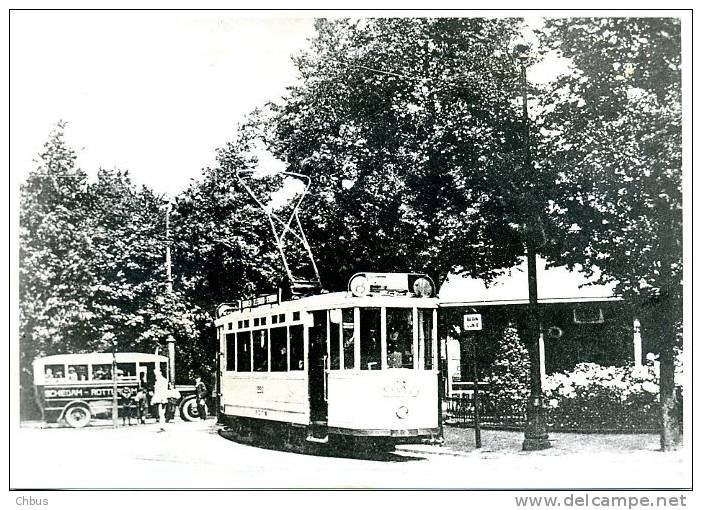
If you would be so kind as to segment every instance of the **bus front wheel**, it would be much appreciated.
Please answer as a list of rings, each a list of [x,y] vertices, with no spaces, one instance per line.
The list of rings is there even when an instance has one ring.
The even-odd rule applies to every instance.
[[[75,428],[82,428],[89,424],[91,419],[91,415],[89,409],[83,405],[74,405],[69,408],[65,413],[64,418],[66,422],[70,427]]]

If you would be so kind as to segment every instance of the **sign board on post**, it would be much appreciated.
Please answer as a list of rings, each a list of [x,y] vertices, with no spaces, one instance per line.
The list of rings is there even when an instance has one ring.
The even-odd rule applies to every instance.
[[[482,318],[481,314],[464,314],[464,331],[477,331],[482,330]]]

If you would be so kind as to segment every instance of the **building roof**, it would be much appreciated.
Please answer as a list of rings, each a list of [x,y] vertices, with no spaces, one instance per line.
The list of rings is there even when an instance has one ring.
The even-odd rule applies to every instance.
[[[518,265],[507,270],[491,282],[486,282],[482,279],[450,275],[441,288],[439,294],[441,307],[511,304],[528,304],[527,257],[523,257]],[[588,279],[581,267],[569,271],[565,266],[546,268],[546,259],[537,257],[537,286],[539,303],[608,301],[622,299],[614,294],[615,283],[604,285],[591,283],[599,277],[597,273]]]

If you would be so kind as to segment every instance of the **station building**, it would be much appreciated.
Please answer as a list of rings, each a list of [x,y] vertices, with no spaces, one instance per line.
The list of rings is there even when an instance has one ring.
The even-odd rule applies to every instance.
[[[605,366],[640,365],[647,352],[656,348],[642,340],[640,322],[633,307],[614,293],[614,284],[604,285],[594,283],[598,275],[588,277],[582,269],[569,270],[565,267],[548,267],[545,258],[537,258],[537,282],[541,319],[540,351],[542,379],[547,374],[571,370],[579,362],[593,362]],[[525,256],[520,263],[489,282],[480,279],[450,275],[440,290],[441,323],[439,332],[446,385],[445,394],[451,396],[470,390],[473,379],[473,358],[471,342],[475,340],[478,381],[483,380],[488,375],[497,355],[499,344],[507,326],[511,325],[516,328],[523,343],[527,346],[528,308],[528,286],[526,260]],[[464,316],[480,314],[482,329],[478,331],[464,331]]]

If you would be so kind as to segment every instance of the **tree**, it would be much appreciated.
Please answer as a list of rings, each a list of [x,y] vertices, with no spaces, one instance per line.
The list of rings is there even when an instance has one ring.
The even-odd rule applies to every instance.
[[[301,80],[280,105],[273,105],[271,148],[291,169],[312,177],[314,199],[304,222],[318,258],[323,281],[329,289],[343,289],[349,276],[359,270],[398,271],[428,271],[439,283],[451,270],[489,277],[502,268],[512,266],[524,252],[522,235],[515,229],[530,211],[546,209],[546,202],[539,202],[541,181],[523,179],[521,118],[517,106],[519,74],[510,48],[522,25],[518,19],[404,19],[318,20],[311,50],[296,60]]]
[[[19,287],[20,309],[20,381],[23,388],[32,388],[31,362],[36,357],[51,353],[70,352],[75,343],[81,343],[81,321],[89,313],[80,289],[95,283],[95,275],[83,264],[85,255],[92,247],[86,232],[87,219],[84,206],[87,193],[87,175],[75,166],[76,153],[66,145],[63,135],[65,123],[59,122],[50,135],[39,158],[37,169],[31,172],[20,190],[20,264]],[[65,335],[71,339],[64,342]]]
[[[548,104],[541,128],[550,135],[542,145],[540,165],[559,170],[560,177],[551,195],[554,223],[565,235],[554,238],[549,250],[555,257],[570,264],[580,263],[590,270],[597,265],[602,271],[601,281],[617,281],[619,292],[639,305],[646,316],[649,334],[658,337],[661,367],[660,393],[662,412],[661,446],[664,451],[673,448],[679,437],[679,426],[674,416],[675,403],[673,350],[678,341],[682,315],[682,241],[680,23],[675,18],[570,18],[548,20],[541,35],[546,50],[557,52],[572,63],[573,70],[553,84],[544,103]]]
[[[497,353],[488,378],[489,385],[486,395],[487,401],[492,404],[497,415],[503,417],[518,417],[518,421],[526,412],[526,400],[529,395],[529,389],[530,365],[528,352],[521,340],[516,327],[510,323],[504,330],[502,336],[499,340]]]
[[[64,142],[64,123],[59,123],[46,144],[37,168],[21,187],[20,236],[20,362],[22,388],[26,390],[32,387],[31,362],[37,357],[59,353],[111,351],[113,347],[120,351],[152,351],[172,334],[186,350],[191,346],[198,333],[193,309],[180,293],[166,294],[163,262],[165,247],[160,198],[146,188],[136,189],[126,172],[100,170],[95,182],[89,182],[86,174],[75,166],[76,153]],[[23,398],[23,412],[32,407],[29,399]]]

